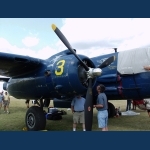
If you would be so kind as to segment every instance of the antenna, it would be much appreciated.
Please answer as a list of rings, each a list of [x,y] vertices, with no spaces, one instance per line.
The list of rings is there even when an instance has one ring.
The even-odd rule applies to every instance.
[[[117,52],[117,48],[114,48],[115,52]]]

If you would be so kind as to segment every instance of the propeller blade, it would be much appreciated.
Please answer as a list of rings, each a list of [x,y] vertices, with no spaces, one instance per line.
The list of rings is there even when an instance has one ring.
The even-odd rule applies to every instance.
[[[103,69],[102,68],[106,67],[112,63],[115,59],[115,56],[112,56],[110,57],[102,63],[99,67],[99,68]]]
[[[66,38],[63,34],[56,26],[57,25],[52,24],[52,28],[57,35],[64,44],[75,56],[80,62],[87,72],[89,70],[88,66],[77,56],[75,52]]]
[[[92,130],[93,116],[93,103],[92,88],[92,78],[89,78],[89,82],[88,89],[86,95],[86,99],[84,107],[85,109],[84,108],[85,118],[85,127],[86,131],[91,131]]]

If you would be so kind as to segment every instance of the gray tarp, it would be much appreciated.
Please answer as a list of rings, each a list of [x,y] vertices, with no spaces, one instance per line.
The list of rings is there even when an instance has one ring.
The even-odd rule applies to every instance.
[[[121,111],[121,115],[124,116],[131,116],[140,115],[140,113],[137,113],[133,111],[128,110],[130,111],[122,112]]]
[[[122,51],[118,53],[118,60],[117,69],[120,74],[136,74],[142,72],[148,72],[142,67],[145,66],[150,66],[150,48],[138,48],[136,49],[129,50],[125,51]]]

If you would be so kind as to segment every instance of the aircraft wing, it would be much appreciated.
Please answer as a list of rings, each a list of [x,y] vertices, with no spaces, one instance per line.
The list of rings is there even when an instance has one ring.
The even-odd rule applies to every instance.
[[[22,75],[29,72],[33,71],[37,69],[43,64],[43,60],[40,59],[27,56],[18,55],[14,54],[4,53],[0,52],[0,75],[8,77],[14,77],[20,75]]]
[[[9,77],[0,77],[0,81],[5,82],[9,82],[7,81],[11,78]]]

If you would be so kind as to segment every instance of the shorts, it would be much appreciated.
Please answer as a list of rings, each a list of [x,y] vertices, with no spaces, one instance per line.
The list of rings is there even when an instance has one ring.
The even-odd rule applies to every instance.
[[[107,127],[108,121],[108,111],[106,110],[102,110],[104,111],[98,111],[97,117],[98,119],[98,128],[103,128]]]
[[[8,100],[4,100],[3,103],[3,104],[6,108],[7,105],[8,107],[10,102]]]
[[[81,112],[74,112],[73,115],[73,123],[85,123],[84,112],[85,111]]]

